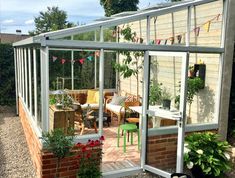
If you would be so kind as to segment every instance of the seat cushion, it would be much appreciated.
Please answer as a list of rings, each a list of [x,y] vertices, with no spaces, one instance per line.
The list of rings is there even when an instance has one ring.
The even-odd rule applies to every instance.
[[[87,103],[91,104],[92,103],[96,103],[95,96],[95,95],[97,91],[95,90],[88,90],[87,95]]]
[[[125,97],[123,96],[119,96],[116,94],[115,93],[110,103],[111,104],[116,105],[120,105],[124,103],[125,99]]]
[[[123,107],[120,105],[116,105],[108,103],[106,106],[106,109],[115,113],[119,113],[120,111],[121,108],[121,113],[124,113],[125,111],[124,107]]]
[[[92,103],[90,104],[86,103],[86,104],[81,105],[82,109],[87,109],[88,108],[88,104],[90,108],[91,109],[99,109],[99,104],[97,103]]]

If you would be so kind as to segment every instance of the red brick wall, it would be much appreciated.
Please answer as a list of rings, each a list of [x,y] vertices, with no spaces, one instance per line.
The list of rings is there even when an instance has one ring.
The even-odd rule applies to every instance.
[[[177,134],[166,134],[168,135],[149,136],[147,142],[147,164],[157,168],[163,169],[164,170],[170,168],[175,168],[176,166],[177,145]],[[209,131],[216,132],[218,131],[212,130]],[[191,133],[187,133],[185,134],[189,134]]]
[[[19,101],[19,114],[22,124],[26,138],[29,149],[31,156],[33,162],[37,173],[37,177],[48,178],[54,178],[56,173],[56,166],[57,160],[55,156],[51,153],[47,152],[44,149],[42,152],[42,146],[36,134],[33,130],[29,122],[27,117],[28,117],[20,100]],[[58,170],[58,176],[61,178],[76,178],[77,171],[79,163],[78,158],[75,156],[82,153],[77,150],[79,149],[73,150],[73,156],[67,157],[61,160],[60,166]],[[97,147],[87,148],[88,150],[86,151],[90,152],[92,148],[94,154],[100,155],[102,151],[99,146],[95,146]],[[76,152],[75,154],[74,152],[75,150]]]
[[[19,99],[19,114],[23,128],[28,146],[31,156],[33,162],[36,170],[37,176],[37,177],[41,177],[41,171],[42,163],[41,154],[41,150],[42,146],[36,134],[32,128],[29,122],[27,114],[21,102],[21,99]]]

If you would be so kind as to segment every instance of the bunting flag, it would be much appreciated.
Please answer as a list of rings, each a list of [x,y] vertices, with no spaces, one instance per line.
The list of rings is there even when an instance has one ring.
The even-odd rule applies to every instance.
[[[166,45],[168,40],[166,38],[164,44]]]
[[[61,59],[61,64],[63,64],[67,61],[65,59]]]
[[[218,21],[221,15],[222,14],[218,14],[216,17],[217,22]]]
[[[93,57],[92,56],[88,56],[87,59],[87,60],[92,61]]]
[[[79,59],[79,62],[82,64],[84,64],[85,58],[81,58],[83,59]]]
[[[95,56],[99,57],[100,55],[100,51],[95,51]]]
[[[169,40],[171,41],[171,45],[174,44],[174,37],[170,37]]]
[[[199,36],[200,31],[200,27],[196,27],[194,30],[195,35],[198,36]]]
[[[141,44],[142,42],[143,44],[143,38],[139,38]]]
[[[206,22],[203,26],[206,32],[209,32],[210,28],[211,21],[207,21],[209,22]]]
[[[156,24],[157,18],[158,17],[154,17],[154,24]]]
[[[52,56],[53,63],[54,62],[58,59],[56,56]]]
[[[161,39],[156,39],[156,44],[159,45],[160,45],[161,41]]]
[[[182,35],[177,35],[177,40],[180,45],[182,39]]]
[[[112,38],[113,36],[115,38],[117,33],[116,30],[113,30],[112,34]]]

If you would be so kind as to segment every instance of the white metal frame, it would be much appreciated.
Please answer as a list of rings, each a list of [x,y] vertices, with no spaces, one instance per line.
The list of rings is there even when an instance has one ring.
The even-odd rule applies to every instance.
[[[178,142],[179,144],[177,154],[177,172],[182,172],[183,164],[183,148],[185,128],[185,110],[186,84],[187,70],[189,57],[189,53],[216,53],[221,55],[221,61],[223,61],[225,28],[225,24],[223,25],[221,46],[217,48],[213,47],[190,46],[190,38],[191,8],[194,6],[216,1],[218,0],[197,0],[190,2],[183,2],[183,3],[160,9],[146,11],[124,17],[119,17],[109,20],[63,30],[41,34],[41,35],[14,43],[13,46],[19,48],[18,55],[19,53],[19,62],[20,66],[19,75],[19,80],[22,86],[21,93],[22,102],[27,96],[27,85],[25,85],[27,78],[25,71],[23,70],[26,63],[26,54],[24,54],[24,50],[25,46],[34,44],[36,45],[40,45],[40,51],[41,57],[40,61],[41,69],[41,93],[42,125],[42,131],[49,131],[49,58],[48,60],[49,52],[49,48],[89,49],[100,50],[99,79],[100,104],[99,113],[99,134],[88,135],[80,137],[83,139],[98,137],[102,135],[103,101],[103,93],[104,75],[103,71],[104,65],[104,50],[120,50],[141,51],[145,51],[144,60],[143,111],[142,126],[142,133],[143,137],[142,142],[146,142],[146,133],[147,124],[146,122],[148,105],[147,101],[148,95],[149,73],[149,51],[182,52],[186,55],[182,63],[182,76],[183,82],[181,86],[181,100],[180,104],[181,118],[179,122],[178,137]],[[186,46],[149,45],[150,27],[150,18],[156,16],[179,11],[184,9],[188,9],[187,18],[187,25]],[[147,18],[147,31],[146,36],[147,40],[146,44],[129,44],[125,43],[103,42],[103,28],[106,28],[135,21],[142,20]],[[98,42],[70,40],[61,40],[60,38],[86,32],[97,30],[100,29],[100,41]],[[164,171],[152,167],[145,164],[146,145],[142,143],[141,160],[141,168],[142,168],[166,177],[170,177],[170,174]],[[36,65],[36,52],[34,48],[33,53],[34,69],[34,86],[35,88],[34,93],[35,110],[36,124],[37,122],[37,102]],[[121,170],[114,173],[117,174],[122,175]],[[224,11],[224,20],[226,20],[226,14]],[[25,102],[23,107],[27,107],[27,101],[25,106]],[[223,1],[227,4],[227,0]]]

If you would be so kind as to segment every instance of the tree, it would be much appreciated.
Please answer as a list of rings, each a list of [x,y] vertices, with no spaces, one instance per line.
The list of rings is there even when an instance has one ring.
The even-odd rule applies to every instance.
[[[114,14],[115,14],[125,11],[135,11],[139,8],[137,6],[139,2],[139,0],[129,0],[131,1],[123,0],[100,0],[101,7],[102,5],[105,11],[105,16],[109,16],[108,17]]]
[[[60,11],[58,7],[47,7],[47,11],[45,12],[39,11],[40,15],[34,19],[35,24],[36,28],[34,31],[29,32],[30,35],[34,35],[47,32],[52,31],[58,30],[71,27],[73,26],[73,23],[68,22],[67,19],[67,14],[65,11],[61,10]]]

